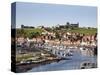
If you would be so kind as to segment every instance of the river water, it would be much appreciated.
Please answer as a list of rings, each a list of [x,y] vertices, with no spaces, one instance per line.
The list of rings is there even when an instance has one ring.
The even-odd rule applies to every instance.
[[[64,70],[68,70],[77,69],[81,69],[82,66],[85,65],[85,68],[96,68],[97,66],[97,57],[95,56],[85,56],[77,52],[74,52],[72,58],[71,56],[69,60],[62,60],[58,62],[54,62],[49,64],[39,66],[35,68],[33,68],[27,72],[34,72],[47,71],[51,71]],[[95,65],[95,66],[94,67],[94,65]]]

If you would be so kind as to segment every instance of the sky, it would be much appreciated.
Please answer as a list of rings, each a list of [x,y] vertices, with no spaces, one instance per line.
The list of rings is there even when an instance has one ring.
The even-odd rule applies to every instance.
[[[33,26],[35,27],[43,25],[43,26],[48,27],[56,26],[58,24],[64,24],[62,25],[66,24],[66,22],[74,23],[78,23],[79,21],[79,26],[82,27],[97,27],[97,7],[83,6],[69,5],[53,4],[36,3],[29,3],[21,2],[17,2],[16,5],[16,27],[20,28],[22,24],[26,26]]]

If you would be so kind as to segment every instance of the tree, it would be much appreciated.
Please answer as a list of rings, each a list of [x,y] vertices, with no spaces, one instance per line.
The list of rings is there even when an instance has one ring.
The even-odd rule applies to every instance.
[[[27,38],[28,36],[31,40],[33,37],[35,38],[41,35],[40,34],[39,32],[31,32],[29,34],[28,32]]]
[[[57,32],[56,31],[55,35],[57,39],[61,40],[61,35]]]

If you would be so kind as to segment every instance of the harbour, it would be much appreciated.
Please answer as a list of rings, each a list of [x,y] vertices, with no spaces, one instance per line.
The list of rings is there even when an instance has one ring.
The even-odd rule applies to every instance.
[[[39,43],[39,45],[35,44],[34,47],[39,49],[39,51],[42,51],[42,50],[45,51],[51,55],[52,55],[54,56],[49,56],[48,58],[48,54],[47,54],[43,52],[41,53],[41,57],[42,56],[45,58],[37,59],[29,59],[29,62],[28,60],[25,62],[19,62],[21,63],[16,65],[17,67],[17,72],[21,72],[19,71],[23,72],[27,71],[28,72],[34,72],[47,71],[62,70],[77,69],[83,69],[96,68],[97,66],[97,57],[92,51],[92,54],[90,50],[84,50],[84,49],[82,50],[83,47],[72,47],[72,46],[64,48],[66,47],[62,46],[57,47],[53,46],[54,47],[47,45],[42,45],[41,47]],[[59,49],[56,49],[57,48]]]

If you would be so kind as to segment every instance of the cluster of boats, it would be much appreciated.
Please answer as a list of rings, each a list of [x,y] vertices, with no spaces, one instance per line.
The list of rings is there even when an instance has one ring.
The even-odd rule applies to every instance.
[[[60,58],[60,57],[63,58],[67,58],[72,57],[74,52],[78,52],[82,54],[83,55],[88,55],[93,56],[94,55],[95,47],[91,47],[79,46],[81,47],[74,46],[70,46],[58,45],[44,44],[45,45],[38,44],[33,45],[38,48],[42,48],[47,51],[55,55]]]

